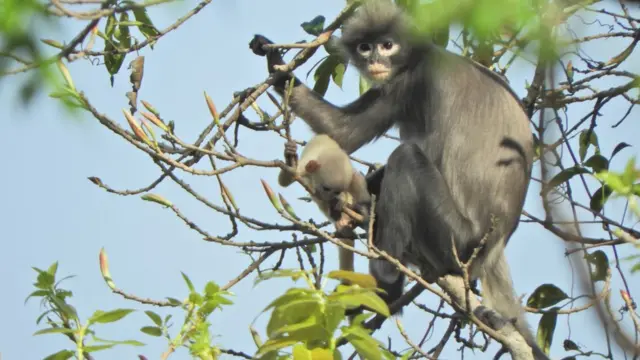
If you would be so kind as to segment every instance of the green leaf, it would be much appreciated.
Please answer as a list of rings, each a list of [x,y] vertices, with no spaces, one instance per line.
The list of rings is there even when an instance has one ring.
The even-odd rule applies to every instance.
[[[141,23],[143,22],[135,21],[119,21],[118,24],[120,26],[127,26],[131,27],[132,26],[139,27],[145,24]]]
[[[307,33],[311,35],[317,36],[321,34],[324,28],[325,18],[324,16],[320,15],[319,15],[307,22],[303,22],[301,25],[302,29]]]
[[[537,309],[542,309],[556,304],[563,300],[567,299],[569,296],[556,286],[552,284],[543,284],[537,288],[530,296],[527,301],[527,306]]]
[[[556,307],[549,312],[544,313],[539,321],[536,339],[538,344],[545,354],[549,354],[550,347],[552,343],[554,331],[555,331],[557,316]]]
[[[147,310],[145,313],[157,326],[161,326],[162,324],[162,320],[160,316],[154,312],[152,311]]]
[[[55,280],[55,276],[58,268],[58,262],[56,261],[48,268],[47,273],[49,273]]]
[[[603,172],[595,174],[596,178],[597,178],[603,182],[608,186],[615,192],[619,193],[624,194],[629,190],[625,185],[621,176],[612,172],[607,171],[603,171]]]
[[[336,55],[330,55],[324,59],[317,68],[314,74],[314,78],[315,82],[314,86],[314,90],[320,94],[324,95],[328,88],[330,78],[332,78],[339,87],[342,87],[342,83],[346,66],[341,57]]]
[[[604,170],[608,170],[609,164],[609,160],[608,160],[603,156],[599,154],[595,154],[586,161],[585,160],[584,165],[591,168],[595,173],[600,172]]]
[[[55,304],[58,309],[62,312],[70,319],[74,320],[78,320],[78,317],[76,309],[71,305],[67,304],[64,300],[64,299],[57,296],[52,296],[51,298],[50,296],[50,301]]]
[[[65,360],[69,359],[75,355],[75,351],[67,350],[62,350],[60,351],[50,355],[43,359],[44,360]]]
[[[138,7],[133,9],[132,11],[136,20],[140,22],[145,25],[138,27],[147,40],[149,40],[151,44],[151,48],[153,49],[153,44],[155,37],[159,35],[159,31],[157,29],[154,25],[147,13],[146,8],[142,8]],[[123,2],[126,3],[132,3],[134,2],[128,1]]]
[[[256,355],[258,357],[269,352],[279,350],[295,344],[299,342],[298,340],[288,338],[287,336],[283,338],[275,339],[270,339],[263,344],[257,352]]]
[[[419,1],[420,0],[396,0],[396,4],[401,8],[410,13],[414,10]]]
[[[308,350],[304,344],[296,344],[293,348],[292,354],[294,360],[314,360],[313,356],[312,356],[310,351]]]
[[[330,302],[325,306],[324,315],[324,323],[323,327],[332,338],[333,334],[337,329],[340,324],[345,318],[345,312],[346,308],[343,304]]]
[[[282,328],[291,324],[295,324],[302,323],[315,314],[320,309],[319,300],[321,299],[310,298],[289,303],[281,307],[274,309],[267,325],[267,336],[272,339],[274,333],[280,331]]]
[[[581,167],[574,167],[567,168],[554,176],[547,184],[547,191],[548,191],[568,181],[573,177],[580,174],[585,174],[590,172],[586,169]]]
[[[86,346],[82,349],[87,352],[90,353],[99,351],[109,349],[115,346],[115,344],[105,344],[107,345],[102,345]]]
[[[210,297],[216,295],[219,291],[220,293],[220,288],[215,282],[209,281],[205,286],[205,296]]]
[[[193,284],[187,275],[183,272],[181,272],[183,278],[187,285],[191,293],[195,292],[195,288]]]
[[[115,322],[123,318],[136,310],[130,309],[117,309],[111,311],[105,312],[98,310],[88,319],[89,323],[110,323]]]
[[[36,268],[32,268],[35,270],[39,272],[39,273],[36,279],[36,284],[35,282],[34,286],[40,289],[46,290],[51,288],[53,285],[55,281],[55,277],[49,273]]]
[[[250,325],[249,329],[253,340],[255,345],[259,348],[263,343],[263,342],[257,330],[251,326]]]
[[[191,292],[188,298],[190,303],[194,304],[198,306],[202,305],[202,304],[204,301],[204,297],[198,293],[196,292]]]
[[[97,342],[112,344],[117,345],[122,345],[141,346],[145,346],[145,344],[141,342],[134,340],[108,340],[99,338],[95,336],[94,335],[93,339]]]
[[[347,280],[352,284],[357,285],[363,288],[368,288],[373,289],[377,287],[377,283],[374,277],[368,274],[358,273],[350,271],[342,270],[338,270],[336,271],[332,271],[327,274],[328,278],[340,280]]]
[[[114,53],[117,49],[113,41],[107,40],[105,43],[104,53],[105,52],[104,58],[105,66],[112,77],[113,78],[113,75],[117,74],[123,63],[125,58],[124,54]],[[112,85],[113,87],[113,81],[112,79]]]
[[[175,298],[170,297],[166,297],[167,301],[172,305],[175,306],[179,306],[183,304],[183,301],[179,300]],[[166,320],[165,318],[165,322],[166,324]]]
[[[121,32],[119,28],[116,27],[116,18],[114,14],[112,14],[107,17],[107,21],[105,25],[105,37],[106,35],[104,51],[105,52],[104,59],[104,63],[111,77],[111,84],[113,87],[113,77],[119,70],[124,62],[125,54],[114,53],[118,48],[120,44],[114,38],[115,35],[121,36]]]
[[[314,348],[310,351],[311,355],[311,359],[316,360],[340,360],[340,356],[339,358],[340,353],[335,348],[335,352],[332,353],[332,351],[328,349],[320,347],[315,347],[317,348]],[[338,356],[334,356],[337,352]]]
[[[333,71],[333,67],[334,65],[330,59],[332,58],[330,56],[325,58],[317,68],[314,74],[314,80],[315,82],[313,90],[319,94],[324,96],[328,88],[329,83],[331,75]]]
[[[390,316],[388,307],[384,301],[372,290],[368,289],[362,289],[340,285],[339,285],[336,292],[328,296],[329,301],[338,301],[348,308],[355,308],[363,305],[378,313],[388,317]]]
[[[140,331],[144,333],[149,335],[158,337],[162,336],[162,329],[158,327],[147,326],[140,328]]]
[[[565,339],[563,342],[563,347],[565,351],[580,351],[580,349],[578,345],[574,342],[568,339]]]
[[[105,34],[107,38],[111,38],[113,36],[115,28],[116,20],[115,16],[116,15],[112,14],[107,17],[107,21],[105,25]]]
[[[294,338],[305,341],[318,340],[326,340],[325,337],[326,333],[321,325],[317,316],[309,316],[304,321],[286,325],[274,330],[269,336],[271,338],[276,338],[287,334],[289,338]]]
[[[131,48],[131,37],[129,27],[125,23],[129,21],[129,16],[126,12],[120,13],[119,25],[118,23],[119,33],[118,40],[123,47],[127,48]]]
[[[49,293],[50,295],[50,291],[46,290],[36,290],[27,296],[24,302],[26,303],[31,297],[43,297],[48,295]]]
[[[57,333],[72,334],[75,330],[61,327],[52,327],[54,328],[49,328],[40,330],[35,332],[33,336],[37,335],[48,334]]]
[[[332,79],[337,86],[341,88],[342,88],[344,74],[346,70],[346,64],[341,61],[337,64],[336,65],[332,72]]]
[[[632,146],[629,144],[624,142],[620,142],[622,143],[617,144],[612,153],[610,159],[614,159],[612,158],[619,152],[625,148]]]
[[[593,281],[602,281],[606,280],[607,274],[609,268],[609,264],[607,255],[602,250],[598,250],[594,252],[585,256],[586,260],[595,267],[591,272]]]
[[[382,360],[382,355],[380,351],[379,345],[375,339],[371,337],[369,333],[365,329],[359,326],[342,327],[343,335],[356,350],[363,359],[372,360]]]
[[[446,47],[449,41],[449,34],[450,30],[449,26],[444,26],[445,24],[440,28],[439,29],[435,29],[431,36],[434,43],[442,47]]]
[[[607,201],[613,191],[610,186],[604,185],[598,189],[592,196],[590,202],[590,208],[597,213],[601,211],[604,205]]]
[[[580,133],[579,140],[579,152],[580,160],[583,161],[586,156],[587,151],[590,145],[593,145],[595,148],[595,153],[599,155],[599,150],[598,139],[597,134],[592,130],[588,129],[584,130]]]
[[[637,170],[635,164],[635,156],[632,156],[628,161],[625,167],[624,173],[622,175],[622,181],[625,187],[632,187],[634,183],[640,176],[640,171]]]
[[[370,85],[364,76],[359,76],[359,94],[361,95],[363,94],[370,89]]]
[[[49,310],[48,310],[39,315],[37,319],[36,320],[36,324],[39,325],[43,318],[44,318],[50,313],[55,312],[53,311],[55,310],[51,309]]]

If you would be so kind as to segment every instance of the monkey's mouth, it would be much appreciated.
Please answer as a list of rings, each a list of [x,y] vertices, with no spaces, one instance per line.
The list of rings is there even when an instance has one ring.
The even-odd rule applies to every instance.
[[[383,80],[387,78],[389,74],[389,71],[387,70],[378,70],[376,71],[370,71],[369,73],[371,77],[372,78],[376,80]]]

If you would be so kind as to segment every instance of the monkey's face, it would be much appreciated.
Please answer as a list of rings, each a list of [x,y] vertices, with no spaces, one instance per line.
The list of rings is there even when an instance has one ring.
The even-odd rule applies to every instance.
[[[321,200],[324,201],[329,201],[334,199],[340,195],[344,190],[340,188],[336,188],[332,186],[324,184],[320,185],[315,188],[315,196]]]
[[[323,201],[329,201],[339,196],[342,192],[347,191],[350,183],[350,176],[346,176],[352,174],[352,169],[349,173],[336,170],[331,172],[329,168],[321,168],[320,170],[316,175],[316,180],[313,187],[315,192],[316,197]]]
[[[369,42],[361,42],[357,44],[355,50],[360,61],[355,64],[367,78],[375,82],[383,83],[389,80],[394,74],[394,57],[401,49],[401,45],[390,38],[384,38]]]

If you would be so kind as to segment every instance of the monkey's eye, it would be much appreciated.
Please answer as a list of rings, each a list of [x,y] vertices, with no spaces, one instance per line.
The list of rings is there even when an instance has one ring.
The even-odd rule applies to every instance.
[[[382,45],[384,49],[389,50],[394,46],[393,42],[389,41],[384,41]]]
[[[322,186],[322,189],[327,192],[332,192],[332,189],[330,187],[326,186]]]
[[[357,46],[357,48],[358,52],[362,54],[362,53],[366,53],[370,52],[372,47],[370,44],[366,43],[362,43]]]

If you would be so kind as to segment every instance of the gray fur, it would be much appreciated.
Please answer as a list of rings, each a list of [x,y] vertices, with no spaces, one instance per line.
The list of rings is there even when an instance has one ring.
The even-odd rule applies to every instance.
[[[343,27],[342,47],[362,74],[376,57],[363,58],[355,49],[362,42],[377,44],[391,37],[400,47],[400,52],[378,62],[393,67],[392,75],[386,82],[373,87],[352,103],[339,107],[328,102],[296,79],[290,103],[295,113],[307,123],[315,133],[328,135],[349,153],[378,138],[393,126],[398,127],[402,143],[388,158],[377,205],[374,226],[374,241],[377,246],[405,264],[419,265],[422,277],[431,282],[446,274],[460,274],[451,249],[453,239],[461,261],[467,261],[484,236],[488,236],[485,247],[474,261],[471,270],[471,280],[481,279],[485,301],[503,317],[516,319],[516,326],[533,349],[535,360],[549,359],[537,345],[514,293],[510,274],[504,255],[504,248],[518,225],[530,179],[533,157],[533,141],[528,118],[513,90],[495,74],[475,63],[410,35],[406,18],[389,0],[372,0],[365,3]],[[369,269],[389,296],[385,299],[390,302],[402,295],[404,275],[385,260],[371,260]],[[495,230],[489,234],[492,215],[498,220]],[[269,56],[270,67],[279,61],[272,52]],[[283,93],[282,85],[274,85],[277,91]]]

